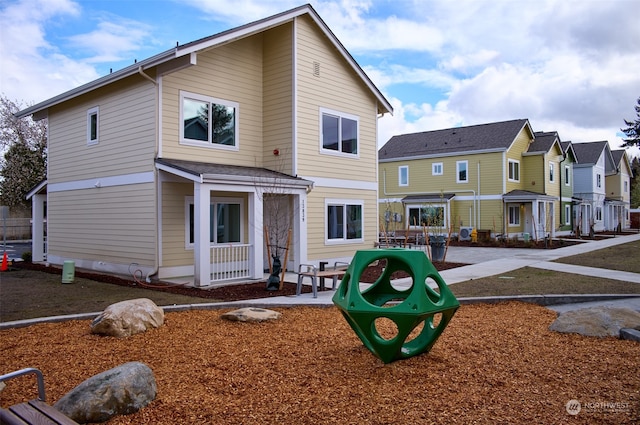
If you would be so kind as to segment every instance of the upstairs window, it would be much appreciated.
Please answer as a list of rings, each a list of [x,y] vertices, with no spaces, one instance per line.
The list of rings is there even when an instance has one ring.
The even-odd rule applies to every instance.
[[[237,150],[238,142],[238,103],[190,93],[181,93],[181,143],[201,146],[213,146]]]
[[[399,186],[408,186],[408,181],[409,177],[408,172],[408,166],[400,166],[398,169]]]
[[[456,178],[457,183],[467,183],[468,181],[468,161],[457,161],[456,163],[456,167],[457,171]]]
[[[433,163],[432,166],[432,175],[442,175],[443,173],[443,163]]]
[[[519,182],[520,178],[519,177],[519,161],[513,160],[509,160],[508,163],[508,180],[511,181],[515,182]]]
[[[554,164],[553,162],[549,162],[549,182],[553,183],[555,180],[555,171]]]
[[[598,188],[601,188],[602,186],[602,181],[601,174],[597,174],[596,179],[596,184]]]
[[[571,173],[571,169],[569,165],[565,166],[565,184],[566,186],[570,186],[571,182],[570,181]]]
[[[99,143],[99,107],[95,107],[87,110],[87,145],[93,145]]]
[[[332,111],[321,109],[321,133],[322,151],[326,153],[333,152],[350,155],[358,155],[358,121],[357,117]]]

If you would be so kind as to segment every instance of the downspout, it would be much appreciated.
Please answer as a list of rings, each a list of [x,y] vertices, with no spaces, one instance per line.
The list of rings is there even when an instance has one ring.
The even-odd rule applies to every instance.
[[[477,164],[477,176],[478,184],[477,182],[478,188],[477,192],[478,196],[478,204],[477,217],[476,222],[480,224],[480,209],[481,197],[480,172],[480,161],[478,161]]]
[[[157,274],[159,270],[159,249],[160,251],[159,235],[160,231],[158,221],[156,225],[155,243],[156,247],[155,254],[154,265],[153,269],[149,271],[145,278],[145,282],[150,283],[151,281],[151,277]],[[156,88],[156,98],[158,110],[160,113],[160,105],[158,91],[158,82],[143,71],[142,66],[138,66],[138,73],[144,78],[153,83]],[[154,178],[158,184],[157,186],[155,206],[156,210],[156,220],[158,220],[159,200],[159,196],[161,196],[161,192],[159,184],[159,173],[157,169],[154,169]],[[158,145],[159,141],[157,136],[156,138],[156,147],[154,157],[157,157],[158,153]],[[158,131],[160,124],[158,120],[156,131]]]
[[[560,195],[560,210],[559,215],[560,219],[560,223],[559,223],[561,227],[565,225],[566,219],[563,222],[563,212],[564,208],[562,196],[563,189],[564,185],[562,180],[563,178],[564,172],[564,168],[562,164],[566,159],[566,151],[565,153],[563,149],[562,152],[562,158],[559,162],[559,166],[560,170],[559,169],[560,179],[560,189],[559,187]]]

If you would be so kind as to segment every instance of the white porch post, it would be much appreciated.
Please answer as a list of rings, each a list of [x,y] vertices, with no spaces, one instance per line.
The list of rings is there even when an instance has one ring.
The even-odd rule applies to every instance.
[[[308,255],[307,250],[308,243],[307,242],[307,195],[306,191],[301,191],[296,197],[298,207],[295,212],[294,227],[294,235],[298,235],[293,240],[294,252],[296,253],[294,263],[294,270],[298,270],[299,264],[308,262],[307,255]]]
[[[46,199],[46,194],[35,194],[32,198],[32,261],[45,261],[44,254],[45,254],[44,247],[44,203]]]
[[[210,189],[199,183],[194,183],[194,285],[197,287],[210,285],[211,281],[210,250]]]
[[[260,188],[256,188],[253,192],[250,192],[248,197],[249,229],[249,243],[253,248],[253,252],[250,257],[249,261],[250,273],[252,279],[261,279],[263,276],[263,267],[264,243],[263,236],[264,232],[263,213],[263,193]]]

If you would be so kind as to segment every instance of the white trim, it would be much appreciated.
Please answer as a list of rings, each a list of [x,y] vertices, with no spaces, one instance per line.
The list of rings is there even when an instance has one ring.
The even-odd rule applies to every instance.
[[[555,183],[556,179],[556,172],[554,162],[550,161],[548,162],[549,168],[549,182],[551,183]]]
[[[179,141],[180,145],[238,151],[239,149],[239,140],[240,104],[236,102],[186,91],[180,90],[179,95]],[[234,145],[227,145],[215,143],[209,139],[211,135],[210,129],[207,130],[208,136],[208,141],[201,141],[193,139],[187,139],[184,135],[184,125],[183,108],[185,99],[220,105],[234,108]]]
[[[297,176],[305,180],[314,181],[314,187],[336,188],[343,189],[370,190],[378,191],[378,185],[376,182],[372,182],[355,180],[349,180],[329,178],[322,177],[302,176]]]
[[[513,205],[513,203],[507,203],[507,214],[508,216],[507,221],[508,227],[520,227],[521,225],[521,218],[520,206],[519,204]],[[512,223],[511,220],[511,216],[510,212],[512,208],[517,209],[518,214],[517,215],[518,223]]]
[[[565,186],[571,186],[572,174],[570,165],[565,165],[564,168]],[[569,178],[566,177],[569,176]]]
[[[87,145],[90,146],[99,144],[100,134],[100,121],[99,106],[95,106],[87,110],[87,115],[86,113],[87,120],[86,124],[87,128],[86,127],[87,133],[86,131]],[[96,138],[94,139],[91,138],[91,125],[92,127],[91,118],[94,114],[96,118]]]
[[[293,167],[291,174],[295,176],[298,174],[298,150],[297,148],[298,132],[297,111],[298,107],[298,93],[297,86],[298,88],[297,55],[297,35],[298,31],[297,20],[294,18],[292,28],[292,74],[292,103],[292,169]]]
[[[365,212],[364,201],[360,199],[330,198],[325,198],[323,215],[324,219],[324,227],[325,245],[335,245],[358,244],[362,244],[364,241],[365,221]],[[343,206],[343,207],[356,205],[361,207],[361,237],[356,239],[349,239],[345,238],[337,239],[329,239],[328,234],[328,222],[327,209],[329,205]],[[347,226],[346,220],[344,223],[344,231],[346,234]],[[346,216],[346,207],[344,213]]]
[[[456,161],[456,183],[469,183],[470,179],[469,165],[468,160],[459,160],[461,161]],[[459,179],[460,173],[460,166],[461,164],[465,164],[466,178],[466,180],[461,180]]]
[[[158,136],[156,150],[156,158],[162,158],[163,146],[163,76],[158,76],[158,109],[157,128],[157,132]]]
[[[240,207],[240,241],[236,242],[224,242],[223,245],[244,244],[245,242],[245,218],[245,200],[241,197],[218,197],[212,196],[210,199],[210,205],[225,204],[238,204]],[[194,241],[193,243],[189,241],[190,231],[190,217],[189,210],[190,205],[194,205],[194,219],[195,221],[195,205],[194,196],[185,196],[184,204],[185,224],[185,250],[193,250],[195,241],[196,223],[194,222]],[[221,245],[221,244],[215,241],[210,241],[210,247]],[[213,225],[217,225],[217,217],[214,216],[213,221]]]
[[[360,125],[358,116],[328,108],[320,107],[319,110],[319,151],[321,154],[334,155],[347,158],[355,159],[360,157],[361,144],[360,135]],[[339,118],[338,136],[341,137],[342,120],[343,118],[351,120],[356,122],[356,154],[341,151],[342,141],[338,140],[338,150],[328,149],[324,148],[323,119],[323,115],[327,115]]]
[[[401,165],[403,166],[398,166],[398,186],[403,187],[409,186],[409,167],[406,165]],[[407,181],[403,182],[403,180],[403,170],[406,174],[405,176]]]
[[[122,186],[147,183],[154,183],[154,173],[152,172],[147,172],[123,175],[103,177],[98,177],[91,179],[73,181],[57,183],[49,183],[47,188],[48,192],[61,192],[73,190],[90,189],[105,187]]]
[[[431,164],[432,166],[432,176],[438,176],[443,175],[444,171],[444,169],[443,162],[435,162]],[[436,172],[436,166],[439,166],[440,170],[440,172]]]
[[[518,160],[512,159],[508,159],[507,172],[507,180],[510,182],[520,182],[520,176],[521,172],[520,167],[520,161]],[[512,164],[516,164],[517,166],[517,179],[509,177],[510,171],[510,165]]]

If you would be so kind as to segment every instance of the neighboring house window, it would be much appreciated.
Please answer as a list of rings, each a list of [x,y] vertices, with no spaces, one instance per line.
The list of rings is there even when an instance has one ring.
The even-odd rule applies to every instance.
[[[95,107],[87,110],[87,144],[90,145],[97,144],[99,141],[99,107]]]
[[[512,226],[519,226],[520,224],[520,207],[518,206],[509,206],[509,225]]]
[[[623,184],[624,188],[623,191],[624,189],[624,193],[627,193],[628,191],[628,182],[625,180]]]
[[[362,201],[326,200],[326,240],[333,242],[345,241],[354,242],[361,242],[363,239],[363,205]]]
[[[343,154],[354,155],[358,155],[358,119],[354,116],[329,110],[321,109],[321,134],[322,150],[326,152],[338,152]]]
[[[566,225],[570,225],[571,223],[571,205],[565,205],[565,223]]]
[[[565,169],[565,184],[566,186],[570,186],[571,183],[570,182],[571,171],[570,166],[565,166],[564,171]]]
[[[209,240],[211,244],[219,244],[240,243],[243,239],[244,230],[243,225],[244,221],[243,216],[243,200],[238,198],[217,198],[211,200],[210,209],[210,223]],[[188,220],[187,225],[187,246],[193,246],[195,238],[194,202],[193,197],[187,197],[186,204]]]
[[[408,186],[408,181],[409,177],[408,172],[408,166],[400,166],[398,169],[399,186]]]
[[[425,205],[421,206],[417,205],[407,207],[407,215],[409,222],[409,226],[414,227],[438,227],[446,230],[446,226],[445,205],[436,204],[434,205]]]
[[[553,183],[555,180],[555,175],[554,170],[555,172],[554,164],[553,162],[549,162],[549,182]]]
[[[442,175],[443,173],[443,163],[433,163],[432,166],[432,175]]]
[[[236,150],[238,146],[238,103],[191,93],[181,92],[181,142],[198,146],[213,146]]]
[[[601,188],[601,182],[602,184],[601,179],[602,181],[601,177],[601,174],[597,174],[597,187],[600,188]]]
[[[513,160],[509,160],[508,163],[508,180],[517,182],[520,180],[519,177],[519,161]]]
[[[457,161],[456,163],[457,175],[457,183],[464,183],[468,182],[468,161]]]
[[[595,214],[595,220],[598,221],[602,221],[602,208],[600,207],[596,207]]]

